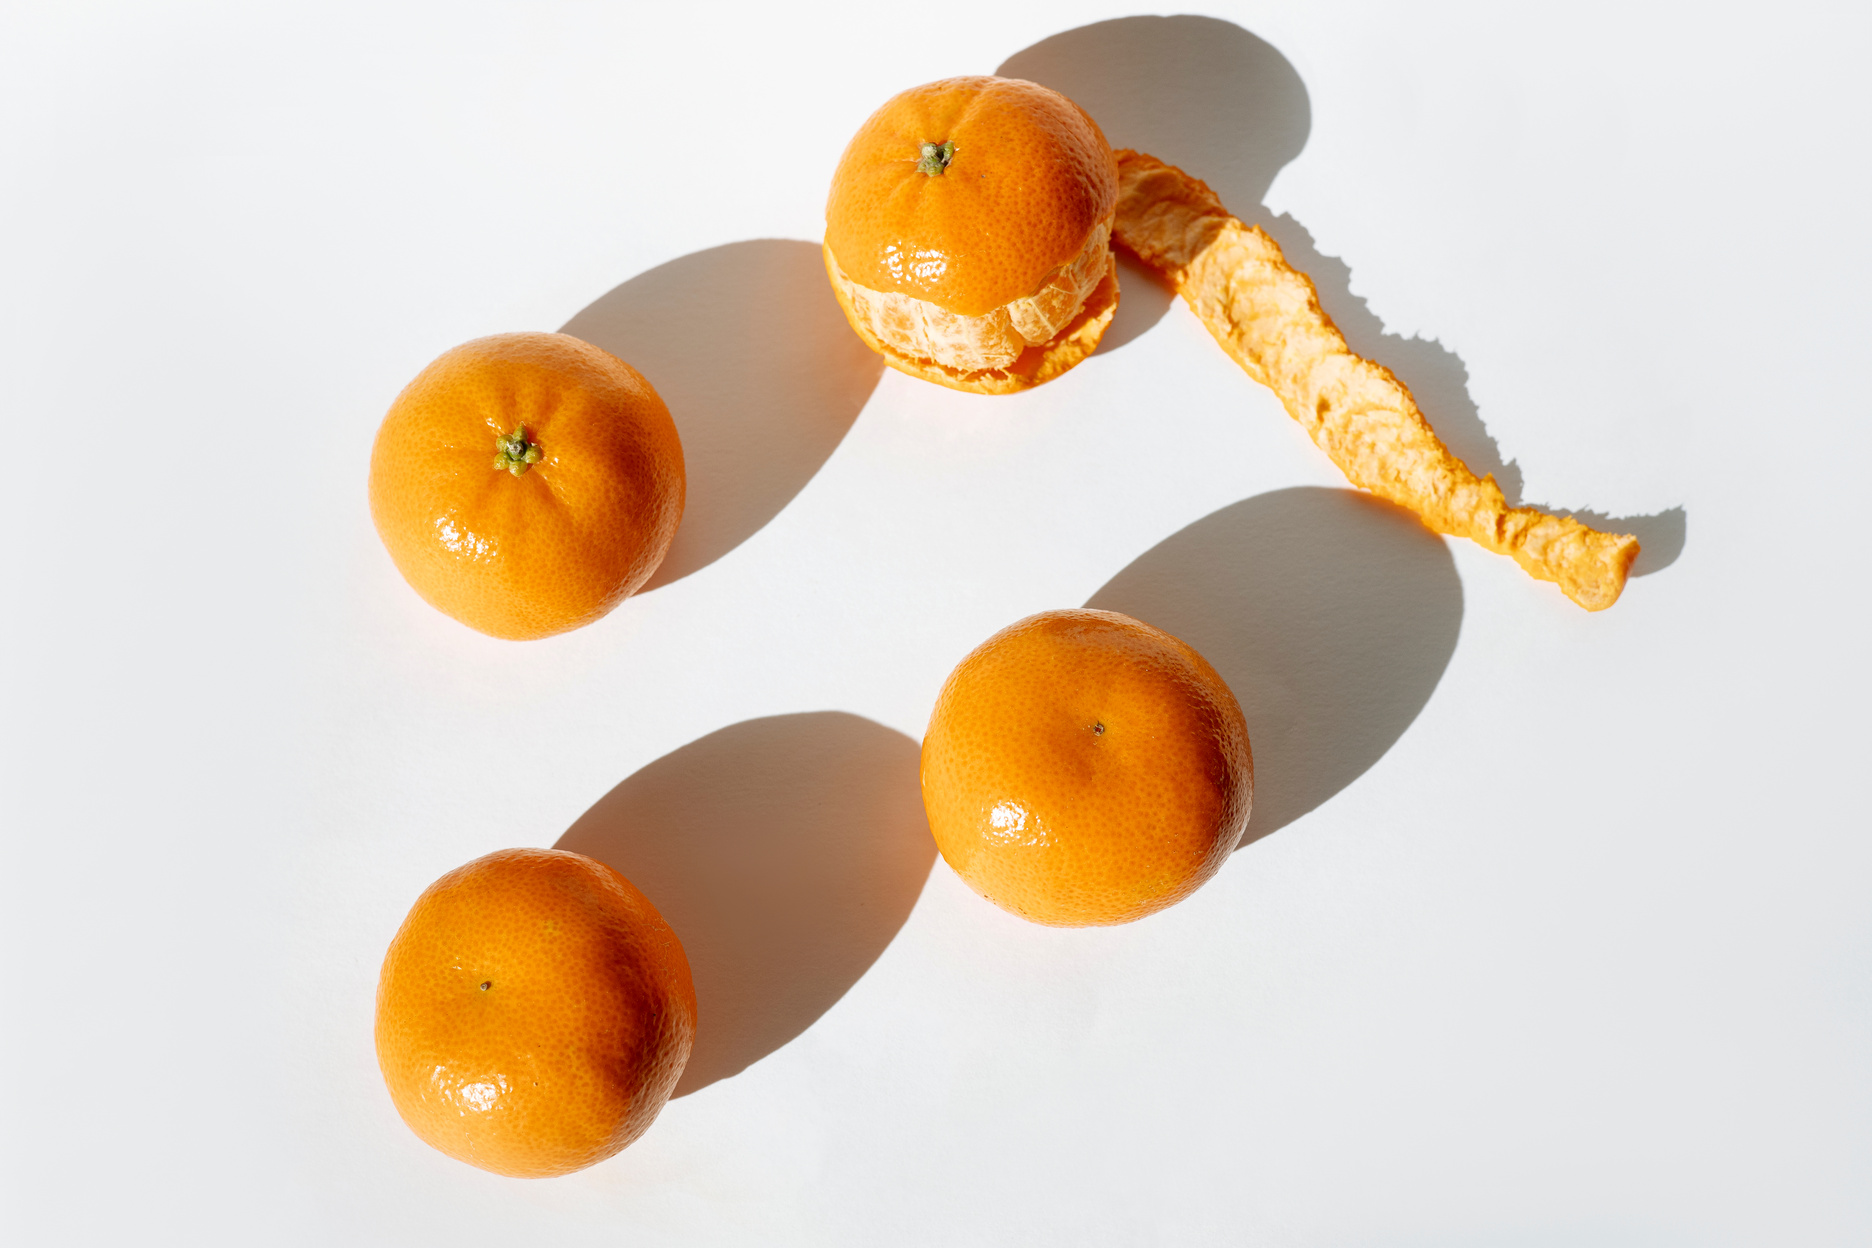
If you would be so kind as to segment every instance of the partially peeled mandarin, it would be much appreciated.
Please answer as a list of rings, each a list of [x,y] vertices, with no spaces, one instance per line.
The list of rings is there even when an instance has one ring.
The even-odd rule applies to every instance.
[[[833,288],[855,331],[895,369],[958,389],[995,394],[1025,389],[1059,375],[1093,353],[1117,306],[1116,270],[1109,243],[1117,192],[1116,160],[1096,123],[1066,97],[1029,81],[988,77],[946,79],[904,92],[887,102],[860,129],[841,158],[827,206],[826,265]]]

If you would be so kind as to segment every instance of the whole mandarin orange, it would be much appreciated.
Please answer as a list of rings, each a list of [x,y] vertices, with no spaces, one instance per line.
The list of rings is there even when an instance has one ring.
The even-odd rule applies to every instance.
[[[566,631],[602,617],[649,578],[667,552],[682,514],[686,485],[681,444],[668,410],[649,382],[631,366],[600,348],[563,334],[515,333],[481,338],[448,351],[424,369],[394,401],[377,434],[371,461],[369,492],[373,520],[400,573],[427,602],[469,626],[499,638],[530,639]]]
[[[991,637],[957,665],[940,692],[921,751],[922,790],[929,822],[943,858],[975,891],[1018,916],[1061,927],[1133,921],[1183,899],[1216,872],[1239,841],[1249,818],[1254,772],[1245,721],[1232,691],[1200,654],[1173,636],[1118,612],[1079,609],[1047,612],[1021,620]]]
[[[446,1154],[488,1170],[518,1178],[568,1174],[616,1154],[647,1130],[674,1088],[692,1049],[698,1011],[689,966],[679,939],[645,896],[613,868],[586,856],[558,850],[516,849],[489,854],[445,875],[422,893],[394,938],[384,961],[377,996],[375,1038],[380,1068],[399,1114],[421,1139]]]
[[[835,293],[855,330],[892,368],[958,389],[1001,394],[1037,385],[1073,367],[1095,349],[1117,306],[1116,269],[1109,242],[1118,189],[1115,157],[1097,124],[1068,98],[1032,82],[992,77],[961,77],[926,84],[894,96],[864,123],[846,149],[834,175],[826,212],[825,260]]]

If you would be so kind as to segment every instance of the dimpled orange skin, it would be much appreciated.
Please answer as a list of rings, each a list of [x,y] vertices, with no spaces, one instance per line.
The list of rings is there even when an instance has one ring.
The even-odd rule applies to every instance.
[[[532,639],[567,631],[602,617],[649,578],[667,551],[682,514],[686,484],[680,439],[667,409],[648,381],[622,359],[564,334],[514,333],[478,339],[442,354],[399,394],[380,427],[372,453],[369,492],[372,515],[381,538],[406,581],[430,604],[475,629],[500,638]],[[543,455],[520,476],[495,466],[499,438],[522,429]]]
[[[902,292],[963,316],[980,316],[1033,293],[1049,275],[1079,254],[1094,226],[1114,211],[1117,195],[1116,159],[1096,123],[1066,97],[1029,81],[988,77],[960,77],[926,84],[893,97],[866,121],[849,144],[836,170],[827,207],[826,245],[850,279],[873,290]],[[953,160],[939,177],[917,172],[922,143],[954,142]]]
[[[1048,612],[1025,619],[996,634],[961,661],[941,691],[922,747],[921,772],[925,807],[940,853],[961,878],[990,901],[1025,919],[1056,926],[1110,925],[1136,920],[1185,898],[1219,869],[1246,829],[1252,797],[1253,768],[1246,725],[1233,693],[1200,654],[1168,634],[1120,613],[1080,609]]]
[[[698,1013],[689,965],[677,936],[639,890],[606,864],[565,850],[517,849],[493,853],[446,874],[422,894],[399,930],[384,960],[377,999],[375,1037],[380,1067],[398,1112],[420,1139],[451,1156],[502,1175],[545,1178],[578,1170],[613,1155],[641,1136],[667,1101],[691,1052]]]

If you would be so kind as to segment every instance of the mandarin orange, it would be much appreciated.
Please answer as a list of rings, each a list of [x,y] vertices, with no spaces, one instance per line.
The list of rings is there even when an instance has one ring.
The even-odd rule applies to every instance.
[[[1246,829],[1252,797],[1253,768],[1246,725],[1234,695],[1202,655],[1169,634],[1117,612],[1079,609],[1047,612],[1019,621],[990,638],[957,665],[940,692],[922,748],[921,783],[930,825],[943,858],[975,891],[1018,916],[1057,926],[1117,924],[1141,918],[1186,897],[1219,869]]]
[[[1118,191],[1115,158],[1096,122],[1064,96],[1032,82],[991,77],[962,77],[927,84],[894,96],[863,124],[844,152],[834,176],[826,210],[825,261],[836,294],[856,332],[895,369],[955,388],[992,394],[1024,389],[1058,376],[1092,353],[1117,307],[1116,271],[1109,240]]]
[[[427,602],[480,632],[509,639],[539,638],[599,619],[647,580],[666,554],[682,514],[686,485],[681,444],[669,412],[649,382],[631,366],[600,348],[563,334],[515,333],[477,339],[445,353],[420,373],[393,403],[378,432],[372,454],[369,490],[372,515],[383,542],[406,580]]]
[[[421,1139],[452,1157],[510,1177],[544,1177],[568,1173],[612,1156],[639,1137],[666,1103],[691,1052],[698,1011],[688,962],[678,938],[646,897],[613,868],[583,855],[560,850],[516,849],[489,854],[443,876],[420,896],[391,943],[383,965],[377,999],[375,1037],[380,1068],[399,1114]]]

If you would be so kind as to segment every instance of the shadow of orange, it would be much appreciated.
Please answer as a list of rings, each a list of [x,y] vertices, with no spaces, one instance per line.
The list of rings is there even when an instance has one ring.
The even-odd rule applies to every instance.
[[[1300,487],[1265,493],[1219,510],[1174,534],[1135,560],[1089,599],[1087,607],[1120,611],[1168,631],[1202,653],[1235,692],[1248,724],[1256,777],[1253,807],[1244,845],[1277,830],[1321,805],[1364,773],[1399,739],[1427,703],[1455,650],[1463,611],[1461,586],[1447,545],[1403,509],[1356,491]]]
[[[620,783],[573,824],[555,846],[606,861],[644,891],[682,939],[694,976],[699,1009],[697,1042],[674,1095],[681,1096],[736,1073],[800,1035],[862,976],[906,921],[936,856],[920,798],[917,742],[869,720],[845,713],[821,712],[748,720],[717,731],[656,760]]]
[[[874,389],[884,366],[850,330],[829,288],[817,245],[796,240],[763,239],[733,243],[680,257],[620,284],[573,317],[560,331],[596,344],[639,368],[668,404],[682,439],[688,483],[686,512],[668,555],[641,593],[669,583],[713,563],[768,523],[805,485],[836,449]]]

